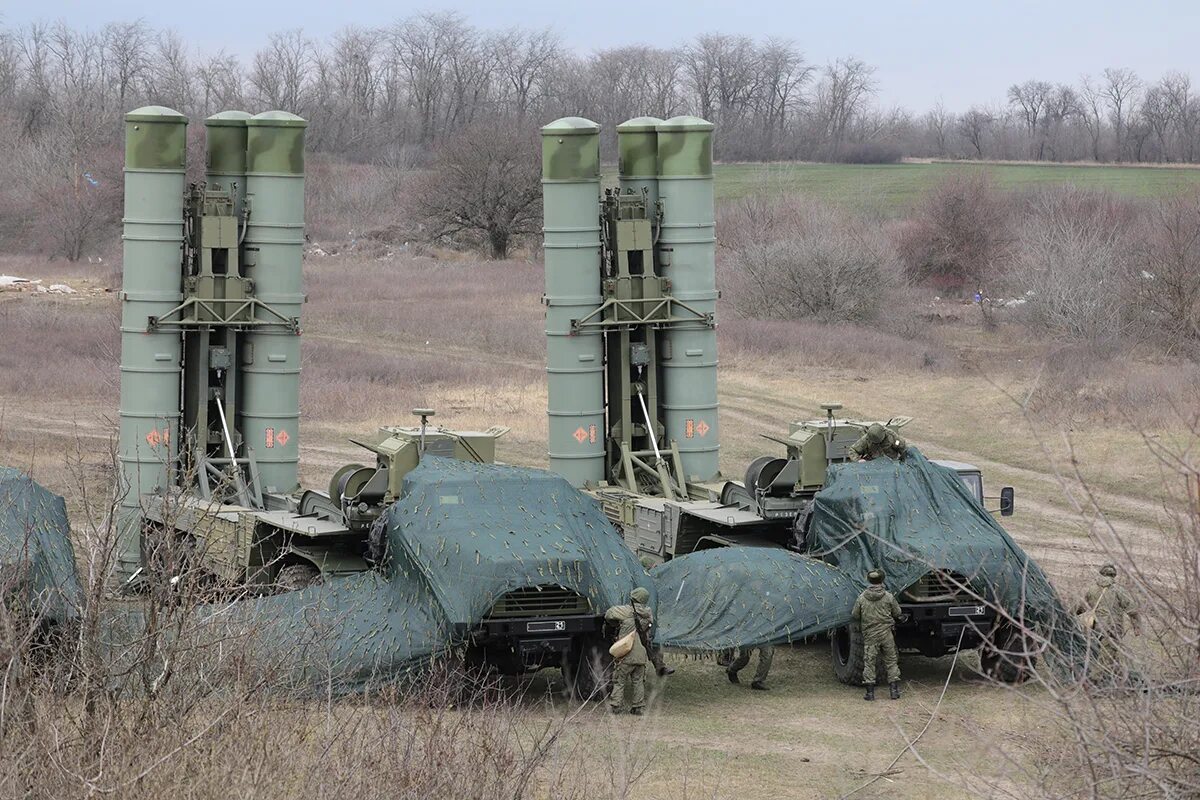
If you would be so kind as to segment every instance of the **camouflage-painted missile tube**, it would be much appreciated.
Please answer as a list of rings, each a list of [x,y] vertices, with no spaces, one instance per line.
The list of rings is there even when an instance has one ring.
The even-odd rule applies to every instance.
[[[235,216],[241,220],[246,194],[247,122],[252,116],[245,111],[229,110],[212,115],[205,120],[206,132],[206,181],[210,188],[217,184],[227,191],[234,186]]]
[[[657,126],[664,121],[655,117],[644,116],[628,120],[617,127],[619,163],[619,185],[622,193],[647,191],[647,206],[651,216],[658,197],[657,166]]]
[[[125,169],[123,234],[123,287],[121,297],[121,339],[119,456],[122,474],[115,573],[118,582],[130,577],[141,564],[141,496],[172,484],[179,440],[181,341],[179,330],[150,330],[149,317],[160,317],[180,304],[182,297],[181,257],[186,155],[186,117],[171,109],[150,105],[131,112],[125,116]]]
[[[573,334],[570,323],[595,311],[600,306],[599,125],[587,119],[569,116],[542,127],[543,161],[544,248],[548,391],[548,444],[550,468],[577,487],[604,479],[604,386],[603,337],[597,332]]]
[[[255,318],[271,326],[251,329],[245,336],[240,356],[243,372],[240,427],[248,447],[254,450],[263,490],[289,492],[298,488],[300,352],[300,329],[290,330],[278,324],[280,316],[299,321],[304,297],[302,289],[302,265],[304,234],[304,139],[307,122],[295,115],[278,110],[259,114],[247,120],[246,188],[250,214],[245,243],[245,275],[254,281],[255,297],[280,315],[259,307]]]
[[[669,265],[664,263],[662,274],[671,280],[671,295],[695,311],[715,316],[717,293],[715,279],[715,219],[712,162],[712,124],[696,117],[681,116],[670,119],[657,126],[658,168],[658,189],[664,212],[659,245],[669,256]],[[663,360],[662,403],[667,436],[677,443],[688,480],[708,480],[719,474],[719,435],[717,405],[717,344],[715,327],[697,322],[673,327],[666,332]]]

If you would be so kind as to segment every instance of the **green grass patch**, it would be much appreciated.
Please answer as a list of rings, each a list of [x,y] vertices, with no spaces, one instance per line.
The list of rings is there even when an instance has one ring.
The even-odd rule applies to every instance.
[[[1165,196],[1200,187],[1200,170],[1187,168],[1005,164],[981,164],[963,162],[880,165],[857,165],[790,163],[751,164],[747,162],[716,165],[716,187],[719,198],[737,198],[759,191],[806,194],[827,201],[896,216],[909,208],[930,188],[946,178],[974,171],[988,172],[1000,189],[1022,190],[1051,185],[1072,184],[1080,187],[1111,190],[1125,196],[1144,198]]]

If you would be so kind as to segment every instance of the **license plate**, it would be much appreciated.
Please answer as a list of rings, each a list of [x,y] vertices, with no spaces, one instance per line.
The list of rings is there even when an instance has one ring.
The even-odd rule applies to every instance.
[[[563,620],[549,620],[545,621],[527,622],[527,633],[544,633],[561,632],[566,630],[566,622]]]
[[[982,605],[976,605],[974,606],[962,606],[950,608],[948,612],[949,616],[982,616],[986,614],[986,606]]]

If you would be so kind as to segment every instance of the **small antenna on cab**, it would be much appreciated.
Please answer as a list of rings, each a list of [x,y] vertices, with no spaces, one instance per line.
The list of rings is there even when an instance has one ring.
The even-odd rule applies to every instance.
[[[423,456],[425,449],[426,430],[428,423],[428,418],[435,416],[435,410],[428,408],[416,408],[412,410],[412,414],[420,418],[419,454]]]

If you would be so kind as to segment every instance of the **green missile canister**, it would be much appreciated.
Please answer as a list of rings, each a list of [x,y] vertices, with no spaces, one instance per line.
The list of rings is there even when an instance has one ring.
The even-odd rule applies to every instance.
[[[622,193],[640,193],[644,188],[647,192],[647,211],[652,215],[658,198],[657,167],[657,126],[664,122],[660,118],[644,116],[628,120],[617,127],[619,164],[619,185]]]
[[[249,113],[237,110],[228,110],[212,115],[205,120],[206,132],[206,181],[210,189],[219,186],[226,191],[233,191],[236,218],[241,219],[246,195],[247,123],[252,117]]]
[[[170,487],[178,453],[180,406],[181,337],[178,330],[158,329],[150,323],[178,306],[182,300],[181,258],[186,157],[186,117],[172,109],[148,105],[125,116],[125,169],[123,233],[123,287],[121,295],[121,337],[119,458],[121,473],[115,579],[125,581],[141,566],[141,496]]]
[[[300,317],[304,296],[302,288],[302,266],[304,235],[304,144],[306,120],[284,111],[269,111],[247,119],[246,188],[250,213],[245,241],[245,275],[253,280],[254,294],[261,305],[256,306],[256,323],[242,338],[239,359],[243,368],[239,427],[248,447],[254,451],[263,490],[287,493],[298,488],[300,352]],[[291,326],[280,325],[281,319],[293,321]]]
[[[719,472],[719,435],[717,405],[717,344],[715,326],[717,292],[715,280],[715,220],[712,160],[712,124],[694,116],[673,117],[657,126],[658,189],[664,212],[659,243],[664,258],[662,274],[670,279],[673,298],[708,317],[708,322],[685,323],[666,330],[664,339],[662,401],[667,437],[677,442],[688,481],[713,479]]]
[[[544,227],[544,248],[548,391],[548,445],[550,469],[566,478],[573,486],[593,485],[604,479],[605,417],[603,338],[598,330],[574,331],[572,321],[584,318],[600,307],[600,192],[599,125],[587,119],[568,116],[542,127]]]

